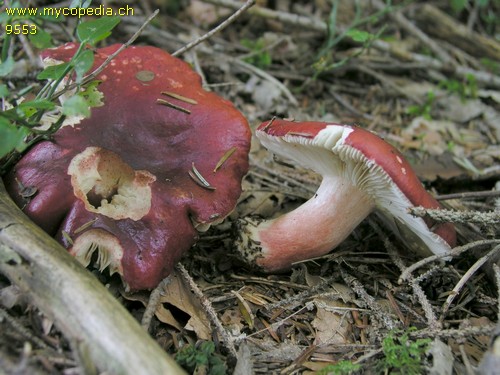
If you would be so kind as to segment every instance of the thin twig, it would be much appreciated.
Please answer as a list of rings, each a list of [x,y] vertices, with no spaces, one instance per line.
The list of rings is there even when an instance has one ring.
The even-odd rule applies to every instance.
[[[419,217],[429,217],[438,222],[470,223],[475,223],[485,225],[497,225],[500,221],[500,212],[496,211],[486,212],[469,210],[471,211],[462,211],[443,209],[428,209],[421,207],[411,207],[409,210],[410,214]]]
[[[364,303],[366,308],[367,306],[370,310],[385,327],[390,330],[400,326],[394,319],[390,316],[385,313],[380,305],[373,296],[368,293],[362,284],[358,279],[346,272],[343,268],[339,266],[340,272],[342,277],[344,281],[361,299]]]
[[[496,190],[487,190],[485,191],[465,192],[439,195],[435,196],[436,201],[437,200],[441,200],[462,199],[472,199],[481,198],[500,197],[500,191]]]
[[[456,296],[457,296],[468,281],[478,270],[484,264],[500,250],[500,245],[496,245],[492,250],[482,257],[476,261],[462,277],[450,293],[448,297],[443,306],[440,321],[444,321],[444,319],[448,311]]]
[[[161,281],[158,285],[151,293],[143,315],[141,321],[141,326],[148,332],[152,319],[156,312],[160,303],[162,294],[164,293],[166,286],[170,283],[170,279],[171,278],[167,277]]]
[[[5,321],[9,325],[26,340],[30,341],[34,344],[39,348],[43,349],[47,349],[49,348],[47,344],[31,332],[14,318],[6,311],[0,307],[0,321]]]
[[[413,292],[417,298],[423,309],[426,317],[428,326],[434,329],[438,329],[442,327],[437,318],[433,308],[424,291],[420,285],[413,277],[409,277],[409,283],[412,288]],[[393,244],[390,242],[389,238],[373,220],[370,220],[370,224],[381,238],[383,239],[384,245],[389,255],[395,264],[401,271],[405,271],[406,267]]]
[[[409,336],[413,338],[424,338],[428,337],[433,338],[437,337],[442,338],[447,338],[458,339],[472,337],[478,337],[482,335],[489,335],[495,326],[492,324],[487,324],[485,325],[473,326],[456,329],[425,329],[412,332],[409,333]]]
[[[432,39],[415,25],[414,23],[409,20],[398,10],[398,11],[388,13],[389,17],[394,21],[401,27],[409,33],[413,35],[417,38],[426,46],[436,54],[442,62],[449,64],[453,63],[451,56],[440,46]],[[372,4],[379,10],[383,9],[388,6],[379,0],[372,0]]]
[[[219,334],[223,344],[229,352],[233,358],[237,358],[237,353],[234,342],[234,338],[230,335],[222,325],[209,299],[206,297],[185,268],[181,263],[178,263],[176,267],[185,281],[189,286],[193,292],[200,301],[209,319],[216,329]]]
[[[500,268],[497,264],[493,264],[493,268],[495,275],[495,279],[497,286],[498,293],[497,304],[497,321],[500,322]]]
[[[101,73],[112,60],[120,53],[131,45],[140,35],[145,28],[153,19],[159,12],[158,8],[154,13],[149,16],[129,40],[119,47],[113,54],[109,55],[103,63],[98,67],[94,71],[83,78],[80,84],[76,83],[71,84],[67,86],[55,94],[54,95],[54,99],[60,96],[66,92],[72,90],[78,86],[82,86],[86,84],[95,79],[97,75]]]
[[[406,280],[410,278],[412,273],[419,268],[425,265],[444,258],[445,257],[456,257],[464,252],[476,247],[485,246],[493,244],[500,244],[500,239],[493,239],[491,240],[483,240],[472,242],[462,246],[456,247],[450,252],[444,255],[436,255],[430,256],[415,263],[406,268],[401,274],[398,280],[398,283],[401,284]]]
[[[312,310],[314,307],[314,303],[311,301],[305,303],[305,305],[301,307],[296,311],[292,313],[284,318],[278,321],[273,323],[270,327],[266,327],[262,329],[256,331],[250,334],[239,337],[240,340],[246,340],[252,337],[260,334],[271,329],[276,330],[285,323],[292,318],[297,315],[301,313],[305,310]]]
[[[255,0],[247,0],[244,5],[239,8],[239,9],[223,22],[219,25],[202,36],[191,42],[187,44],[187,45],[176,51],[171,55],[177,56],[182,54],[208,39],[216,33],[221,31],[227,27],[227,26],[233,22],[249,8],[255,4]]]

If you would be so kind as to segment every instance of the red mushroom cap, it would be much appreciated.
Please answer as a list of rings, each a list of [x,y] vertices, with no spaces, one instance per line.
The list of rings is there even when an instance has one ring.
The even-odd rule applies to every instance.
[[[448,223],[438,224],[409,215],[408,208],[421,205],[426,208],[440,208],[439,204],[423,187],[409,164],[398,150],[369,131],[353,126],[320,122],[298,122],[275,119],[261,124],[255,133],[264,146],[275,153],[290,159],[321,174],[323,180],[315,196],[299,208],[276,219],[268,221],[254,221],[247,219],[242,220],[242,233],[237,247],[251,261],[267,271],[289,268],[292,263],[325,254],[336,246],[371,212],[376,209],[388,221],[392,228],[410,243],[411,247],[421,254],[446,254],[455,243],[456,237],[453,225]]]
[[[91,117],[76,124],[62,127],[51,140],[38,143],[21,160],[5,178],[6,186],[14,199],[35,222],[52,235],[56,235],[66,247],[87,265],[95,248],[99,250],[99,265],[120,273],[125,283],[132,289],[152,288],[171,271],[176,261],[197,239],[197,230],[205,230],[212,224],[221,222],[233,209],[241,191],[241,180],[247,171],[250,133],[247,121],[231,103],[202,88],[200,77],[184,62],[157,48],[137,46],[123,50],[96,78],[102,82],[98,88],[104,95],[104,106],[92,108]],[[63,62],[69,61],[79,46],[71,43],[61,47],[44,51],[41,58]],[[96,51],[94,69],[121,46],[113,45]],[[38,192],[27,200],[22,195],[22,187],[34,187]],[[221,158],[230,154],[214,172]],[[203,183],[197,175],[209,181]]]

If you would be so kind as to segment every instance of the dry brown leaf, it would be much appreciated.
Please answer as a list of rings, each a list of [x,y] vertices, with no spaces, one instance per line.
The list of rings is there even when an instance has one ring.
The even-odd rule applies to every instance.
[[[461,340],[449,339],[448,344],[454,352],[459,351],[460,345],[463,345],[463,348],[468,357],[474,360],[476,364],[479,363],[483,356],[490,340],[490,337],[486,335],[476,335],[473,339]],[[479,327],[491,324],[491,321],[486,317],[479,318],[471,318],[462,320],[460,327]]]
[[[318,298],[314,300],[314,302],[317,308],[316,318],[312,321],[312,325],[316,330],[316,343],[319,344],[325,343],[332,344],[345,344],[350,342],[349,338],[350,326],[349,320],[350,316],[350,311],[342,309],[347,307],[347,305],[340,301],[327,298]]]
[[[172,305],[189,315],[191,317],[183,328],[185,329],[194,331],[199,339],[208,340],[211,338],[211,333],[210,324],[206,316],[199,300],[194,296],[189,287],[184,284],[183,279],[179,276],[176,270],[170,275],[170,282],[166,287],[160,300],[161,304],[156,313],[159,320],[168,324],[171,315],[165,312],[166,308],[162,305],[167,303]]]
[[[447,144],[453,136],[453,138],[459,137],[457,128],[455,123],[449,121],[428,119],[421,117],[415,117],[407,128],[403,130],[402,135],[407,141],[404,146],[415,148],[421,151],[425,151],[432,155],[441,155],[448,149]]]
[[[245,326],[242,322],[243,318],[240,309],[226,309],[220,319],[225,328],[231,332],[233,336],[237,336],[241,334],[241,332]]]
[[[161,304],[160,304],[157,309],[155,313],[155,315],[160,321],[173,327],[180,331],[184,328],[183,327],[175,318],[170,311]]]
[[[188,15],[189,15],[194,23],[199,26],[207,27],[215,23],[223,17],[225,17],[231,12],[227,9],[222,7],[217,7],[211,4],[204,3],[203,1],[195,0],[191,0],[187,10]]]

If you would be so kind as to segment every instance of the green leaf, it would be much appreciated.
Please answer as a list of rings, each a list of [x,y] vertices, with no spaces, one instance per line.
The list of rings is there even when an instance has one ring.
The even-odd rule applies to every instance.
[[[374,35],[365,31],[357,29],[351,29],[346,32],[347,36],[351,37],[354,41],[362,43],[364,43],[370,40],[374,37]]]
[[[4,98],[8,96],[9,95],[9,91],[7,85],[5,84],[0,84],[0,98]]]
[[[52,102],[48,100],[44,99],[37,99],[25,102],[19,104],[18,108],[23,108],[28,107],[40,110],[51,110],[55,108],[55,104]]]
[[[73,7],[83,8],[87,8],[90,6],[91,2],[91,0],[72,0],[69,6],[69,8],[75,8]]]
[[[1,24],[10,23],[11,19],[11,15],[10,17],[7,13],[0,13],[0,22]],[[0,2],[0,7],[2,7],[2,5]]]
[[[79,95],[75,95],[69,99],[64,102],[63,106],[62,113],[69,117],[74,116],[80,116],[82,115],[86,117],[90,117],[90,111],[89,106],[87,102],[83,97]]]
[[[44,49],[49,48],[53,46],[52,39],[51,35],[44,30],[38,26],[36,34],[31,34],[27,37],[35,47],[39,49]]]
[[[29,129],[22,127],[17,127],[12,124],[5,117],[0,117],[0,139],[2,139],[2,142],[0,142],[0,158],[2,158],[14,150],[21,152],[25,149],[27,145],[25,144],[24,140],[29,133]]]
[[[72,62],[72,64],[77,75],[76,82],[79,83],[81,82],[83,77],[89,70],[93,66],[94,60],[94,53],[90,50],[85,50],[77,56]]]
[[[465,8],[467,4],[467,0],[450,0],[450,4],[452,9],[454,12],[454,13],[458,13],[465,9]]]
[[[35,100],[24,102],[20,104],[16,108],[16,113],[23,118],[28,118],[32,116],[40,110],[46,111],[47,110],[51,110],[55,108],[55,104],[49,100],[41,99],[35,99]]]
[[[98,107],[103,105],[104,104],[103,100],[104,96],[102,92],[99,91],[97,87],[97,86],[102,82],[97,80],[91,82],[85,87],[84,91],[80,92],[79,95],[80,95],[86,100],[89,107]]]
[[[70,65],[69,63],[61,63],[61,64],[49,66],[47,67],[41,72],[37,75],[37,79],[50,79],[57,80],[62,78],[66,75],[69,70],[68,69]]]
[[[14,67],[14,64],[15,62],[11,55],[6,60],[0,63],[0,77],[4,77],[11,73]]]
[[[120,22],[120,17],[116,16],[110,17],[103,17],[93,20],[85,22],[80,23],[77,28],[77,36],[80,42],[83,43],[95,44],[99,41],[104,39],[111,34],[111,30]]]

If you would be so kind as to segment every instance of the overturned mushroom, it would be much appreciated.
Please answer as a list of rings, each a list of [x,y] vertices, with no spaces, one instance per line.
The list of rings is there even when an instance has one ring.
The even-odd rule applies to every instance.
[[[96,249],[98,268],[118,272],[130,289],[152,288],[171,271],[176,261],[196,240],[198,231],[206,230],[212,224],[221,222],[233,209],[241,191],[241,179],[247,171],[250,133],[246,120],[230,102],[202,89],[200,77],[185,63],[157,48],[136,46],[125,49],[96,78],[102,81],[98,88],[104,95],[104,105],[92,109],[91,117],[76,124],[62,127],[51,140],[36,144],[5,177],[5,183],[11,196],[31,219],[49,233],[55,236],[85,265],[89,264]],[[43,52],[42,58],[63,62],[69,60],[78,47],[74,43]],[[94,65],[98,66],[121,46],[115,45],[97,50]],[[22,191],[31,186],[37,192],[29,197],[23,196]],[[230,156],[220,162],[230,151]]]
[[[251,263],[266,271],[275,271],[288,268],[294,263],[326,254],[344,240],[363,219],[374,210],[380,212],[395,232],[400,234],[413,249],[422,254],[446,254],[455,243],[455,230],[451,223],[437,224],[412,216],[408,211],[408,207],[419,206],[438,209],[439,204],[424,188],[401,153],[380,138],[366,130],[353,126],[315,122],[298,122],[275,119],[261,124],[255,133],[262,144],[271,151],[292,160],[321,174],[324,178],[315,195],[300,207],[275,219],[244,218],[239,221],[239,238],[235,247]]]

